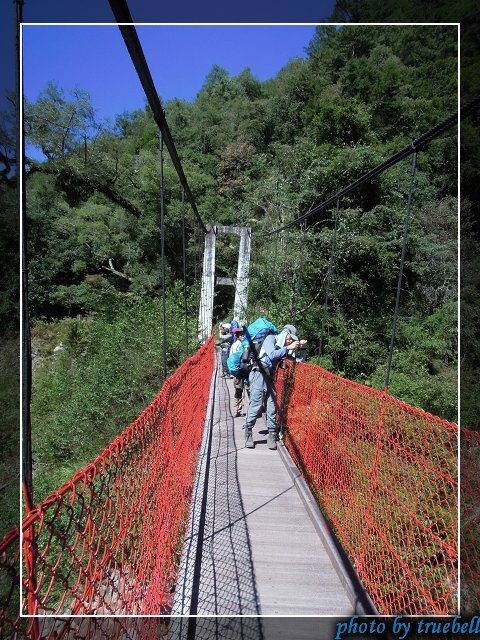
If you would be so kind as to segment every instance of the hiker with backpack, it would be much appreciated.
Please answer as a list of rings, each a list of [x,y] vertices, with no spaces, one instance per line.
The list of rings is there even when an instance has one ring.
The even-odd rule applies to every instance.
[[[227,365],[227,360],[229,356],[231,344],[231,335],[230,331],[231,323],[221,323],[219,327],[219,342],[215,343],[221,348],[222,376],[220,377],[226,378],[231,378]]]
[[[233,383],[235,391],[234,396],[235,417],[239,417],[246,414],[243,413],[243,403],[244,391],[246,390],[249,396],[249,392],[248,377],[241,375],[233,376]],[[230,350],[230,356],[234,356],[234,354],[242,350],[242,342],[244,338],[244,330],[240,327],[236,327],[232,330],[235,340]],[[227,361],[227,366],[230,359]]]
[[[266,401],[266,419],[268,431],[267,444],[268,448],[274,451],[277,447],[276,400],[274,381],[274,371],[279,362],[287,356],[288,351],[295,351],[305,346],[306,341],[298,339],[296,328],[292,325],[286,325],[277,337],[278,330],[270,323],[264,319],[257,319],[256,324],[261,320],[272,326],[266,327],[255,333],[254,323],[247,328],[248,347],[244,347],[242,358],[245,362],[250,357],[251,367],[249,375],[250,399],[245,422],[245,447],[254,449],[255,445],[253,438],[252,431],[263,405],[264,397]]]

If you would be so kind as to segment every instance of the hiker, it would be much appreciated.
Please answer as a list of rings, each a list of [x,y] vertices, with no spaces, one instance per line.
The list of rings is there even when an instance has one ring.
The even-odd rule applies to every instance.
[[[285,344],[287,337],[290,336],[287,341],[291,341],[291,336],[296,334],[296,328],[292,325],[285,325],[281,332],[278,336],[276,341],[277,347],[288,346],[288,350],[285,359],[293,360],[297,362],[305,362],[307,353],[306,348],[307,340],[301,340],[301,346],[297,349],[293,349],[288,345]]]
[[[227,367],[227,360],[230,352],[231,342],[230,323],[221,323],[219,327],[219,341],[217,344],[221,349],[222,375],[220,376],[223,378],[231,378],[230,374]]]
[[[240,374],[240,375],[233,376],[233,383],[235,391],[234,398],[235,417],[239,417],[246,414],[243,413],[243,403],[244,391],[246,391],[249,396],[249,389],[248,378],[246,378]],[[244,333],[243,329],[239,327],[235,327],[232,332],[235,338],[235,341],[230,350],[230,356],[242,349],[242,342],[244,338]]]
[[[255,444],[253,440],[252,430],[262,406],[264,395],[266,400],[266,419],[268,431],[267,444],[269,449],[275,450],[277,447],[276,400],[273,374],[278,363],[287,356],[288,351],[294,352],[305,346],[306,341],[298,339],[296,328],[292,325],[285,325],[279,335],[268,334],[263,341],[260,350],[249,375],[250,393],[250,400],[245,423],[245,448],[254,448]]]
[[[297,349],[292,349],[287,342],[292,342],[292,335],[296,335],[296,330],[293,324],[286,324],[278,335],[277,338],[277,347],[288,347],[287,355],[285,357],[286,360],[295,360],[295,362],[305,362],[307,355],[306,345],[308,341],[304,340],[300,340],[300,347]]]

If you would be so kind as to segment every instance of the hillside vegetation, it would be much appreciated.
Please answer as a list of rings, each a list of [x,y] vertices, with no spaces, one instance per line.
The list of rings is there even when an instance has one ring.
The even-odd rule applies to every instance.
[[[410,160],[403,161],[341,202],[327,315],[324,311],[326,279],[331,249],[334,210],[321,212],[302,226],[270,237],[264,233],[292,220],[347,185],[457,109],[457,30],[451,26],[318,27],[305,57],[292,60],[274,79],[261,83],[245,68],[237,77],[214,65],[194,101],[172,100],[165,105],[166,116],[202,219],[207,223],[253,227],[249,320],[264,313],[278,325],[291,321],[309,341],[311,361],[315,361],[322,324],[326,330],[321,364],[342,376],[383,389],[410,178]],[[45,162],[30,162],[27,179],[30,298],[34,343],[41,352],[35,372],[32,410],[37,500],[93,457],[151,400],[162,384],[161,278],[159,216],[159,136],[149,108],[119,115],[112,127],[99,121],[86,91],[49,85],[36,101],[25,106],[27,140],[43,151]],[[419,154],[390,392],[405,401],[450,420],[456,420],[457,370],[457,132],[451,129]],[[182,219],[187,216],[187,300],[190,346],[196,346],[196,321],[203,238],[187,205],[182,205],[179,182],[169,158],[165,163],[167,326],[168,367],[171,372],[185,357],[183,308]],[[217,241],[217,275],[235,276],[238,244],[227,235]],[[227,290],[218,296],[215,321],[230,316],[234,296]],[[54,345],[63,346],[54,358]]]

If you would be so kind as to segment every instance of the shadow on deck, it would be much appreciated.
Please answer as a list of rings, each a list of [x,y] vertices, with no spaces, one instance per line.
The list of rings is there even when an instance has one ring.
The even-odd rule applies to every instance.
[[[221,367],[218,356],[213,376],[205,430],[198,461],[198,473],[193,493],[190,517],[185,540],[172,615],[201,616],[226,616],[212,621],[199,618],[176,620],[169,634],[172,638],[202,638],[201,631],[206,624],[207,633],[222,629],[220,636],[234,639],[263,638],[268,627],[267,637],[286,638],[288,625],[276,628],[272,620],[262,621],[258,616],[278,615],[303,616],[351,616],[355,608],[316,530],[279,451],[267,449],[264,417],[258,419],[254,432],[255,450],[244,449],[243,418],[233,418],[233,380],[220,377]],[[330,621],[324,621],[327,625],[329,634],[332,625]],[[231,616],[249,616],[236,619]]]

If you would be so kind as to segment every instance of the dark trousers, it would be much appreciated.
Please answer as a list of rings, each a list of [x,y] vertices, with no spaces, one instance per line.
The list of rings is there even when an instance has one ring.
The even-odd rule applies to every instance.
[[[229,354],[229,348],[222,348],[222,352],[221,357],[223,374],[226,375],[230,375],[227,366],[227,361]]]

